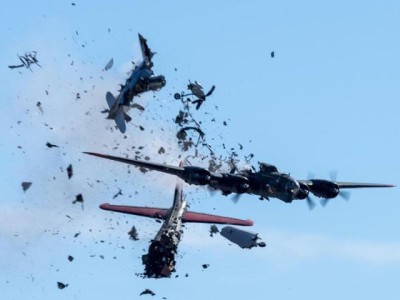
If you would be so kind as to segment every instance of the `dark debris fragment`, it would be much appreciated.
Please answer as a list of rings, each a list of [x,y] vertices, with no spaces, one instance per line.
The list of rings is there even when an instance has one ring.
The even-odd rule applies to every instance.
[[[165,153],[165,149],[162,147],[160,147],[158,151],[158,155],[159,153],[160,155]]]
[[[122,195],[122,191],[120,188],[119,191],[113,196],[113,200],[114,199],[121,195],[122,197],[123,193]]]
[[[209,266],[209,264],[203,264],[202,267],[203,269],[207,269]]]
[[[71,263],[74,259],[74,257],[70,255],[68,255],[68,259]]]
[[[76,198],[72,203],[74,204],[78,202],[82,204],[82,210],[83,208],[83,204],[84,200],[82,194],[78,194],[76,197]]]
[[[69,286],[67,285],[69,284],[65,284],[61,282],[57,282],[57,285],[59,289],[63,289]]]
[[[150,296],[155,296],[156,295],[153,291],[149,289],[146,289],[140,293],[140,296],[147,294],[152,295]]]
[[[131,230],[128,233],[130,237],[130,239],[135,240],[135,241],[139,240],[138,235],[138,233],[135,226],[132,226]]]
[[[133,108],[135,108],[143,112],[145,109],[144,107],[137,103],[134,103],[130,106]]]
[[[59,148],[60,147],[54,144],[50,144],[52,143],[47,142],[46,145],[48,148],[52,148],[55,147]]]
[[[71,163],[67,168],[67,172],[68,178],[69,180],[73,175],[73,168]]]
[[[32,184],[31,182],[22,182],[21,185],[24,192],[30,188]]]
[[[219,231],[218,227],[214,224],[210,226],[210,230],[209,230],[211,238],[212,237],[214,236],[212,235],[219,233]]]

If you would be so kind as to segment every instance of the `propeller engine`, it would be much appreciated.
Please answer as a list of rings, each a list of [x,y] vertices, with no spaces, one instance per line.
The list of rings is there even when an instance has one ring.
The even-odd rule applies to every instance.
[[[318,197],[327,199],[334,198],[339,195],[340,189],[338,185],[334,182],[326,180],[320,179],[314,179],[309,181],[313,182],[312,183],[309,187],[309,191],[313,194]]]
[[[207,170],[203,168],[194,166],[185,166],[182,174],[177,175],[183,179],[186,183],[197,185],[206,185],[210,183],[211,175],[211,173]]]
[[[216,173],[212,175],[209,184],[210,186],[215,189],[221,190],[228,194],[231,193],[235,193],[239,194],[246,193],[249,189],[250,186],[249,181],[246,177],[236,174]]]

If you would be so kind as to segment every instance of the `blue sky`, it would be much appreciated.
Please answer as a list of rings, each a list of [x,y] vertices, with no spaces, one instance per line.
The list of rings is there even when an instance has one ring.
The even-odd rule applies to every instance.
[[[207,139],[221,155],[226,156],[222,143],[230,147],[244,146],[241,156],[254,152],[256,160],[268,162],[297,178],[306,178],[310,172],[321,178],[329,178],[329,171],[338,171],[338,180],[398,184],[399,152],[400,44],[398,39],[400,24],[400,4],[396,1],[272,1],[189,2],[185,1],[98,1],[94,4],[82,1],[40,1],[36,3],[16,0],[3,3],[0,32],[2,37],[0,78],[3,108],[0,120],[1,185],[0,242],[0,286],[4,299],[82,299],[135,298],[147,287],[157,293],[154,299],[205,299],[228,298],[274,299],[337,298],[398,299],[397,279],[400,275],[399,192],[397,188],[353,191],[349,203],[340,198],[332,200],[324,209],[319,204],[311,213],[303,201],[286,204],[278,200],[260,201],[254,196],[244,195],[236,206],[229,198],[218,195],[211,197],[203,188],[185,187],[192,210],[255,220],[253,231],[259,233],[268,247],[244,250],[219,237],[209,238],[207,225],[187,225],[179,251],[176,278],[157,280],[138,278],[135,274],[143,271],[140,258],[160,225],[153,221],[101,211],[97,206],[104,202],[168,207],[172,201],[175,178],[150,172],[145,175],[124,165],[84,156],[82,150],[132,156],[131,147],[145,146],[144,153],[155,161],[177,164],[180,151],[176,144],[174,118],[180,106],[171,95],[185,89],[188,79],[200,81],[207,89],[215,84],[217,89],[194,116],[202,120]],[[154,52],[155,73],[165,75],[168,85],[157,94],[148,93],[136,101],[147,108],[145,112],[131,111],[132,123],[128,125],[126,137],[110,129],[112,123],[99,113],[105,106],[106,91],[116,92],[119,84],[125,81],[132,62],[140,60],[137,32],[143,34]],[[42,68],[9,70],[7,65],[19,63],[16,55],[35,49]],[[130,241],[127,234],[133,224],[138,228],[140,241]],[[80,192],[85,198],[85,209],[71,203]],[[68,181],[65,169],[72,162],[75,172],[74,177]],[[32,187],[24,194],[20,185],[22,181],[33,181]],[[107,72],[101,71],[112,56],[114,67]],[[66,289],[58,290],[56,281],[70,283]],[[168,149],[163,157],[156,153],[161,145]],[[46,142],[57,144],[60,148],[47,149]],[[112,200],[120,187],[124,195]],[[36,106],[38,100],[43,104],[43,115]],[[76,257],[72,263],[67,260],[68,254]],[[205,263],[211,264],[205,271],[200,266]]]

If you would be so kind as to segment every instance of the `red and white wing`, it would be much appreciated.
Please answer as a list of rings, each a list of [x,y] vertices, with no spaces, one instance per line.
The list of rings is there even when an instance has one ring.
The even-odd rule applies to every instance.
[[[165,219],[166,216],[169,210],[168,209],[160,208],[149,207],[131,206],[116,205],[112,205],[108,203],[105,203],[100,205],[100,209],[107,210],[117,212],[134,215],[154,218],[158,218]]]

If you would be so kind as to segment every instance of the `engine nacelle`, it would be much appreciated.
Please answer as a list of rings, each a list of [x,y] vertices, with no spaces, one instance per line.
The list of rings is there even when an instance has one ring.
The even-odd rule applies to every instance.
[[[166,81],[164,76],[160,75],[161,76],[155,76],[147,78],[147,90],[157,91],[166,85]]]
[[[313,180],[309,180],[313,183],[309,187],[311,193],[318,197],[323,198],[329,199],[330,198],[334,198],[338,195],[340,190],[339,186],[335,183],[331,181],[319,179],[315,179]]]
[[[240,194],[245,193],[248,191],[250,186],[249,181],[246,177],[240,175],[234,174],[228,174],[223,173],[219,174],[216,174],[211,177],[210,183],[209,183],[211,187],[221,190],[226,193],[236,193]]]
[[[188,166],[184,167],[184,172],[182,178],[186,183],[197,185],[206,185],[210,183],[211,173],[207,170],[203,168],[194,166]]]
[[[307,198],[309,194],[310,190],[307,184],[306,184],[299,182],[300,188],[300,189],[296,196],[296,199],[298,199],[302,200]]]

